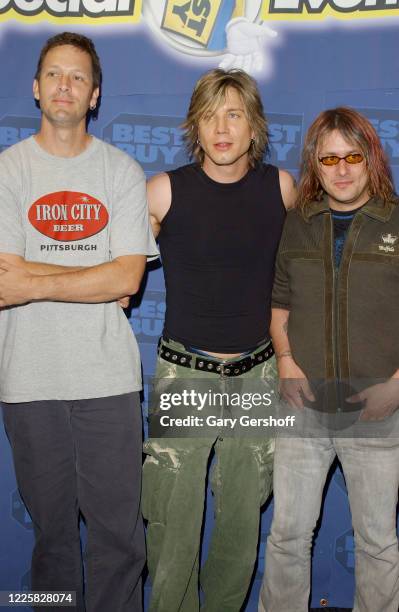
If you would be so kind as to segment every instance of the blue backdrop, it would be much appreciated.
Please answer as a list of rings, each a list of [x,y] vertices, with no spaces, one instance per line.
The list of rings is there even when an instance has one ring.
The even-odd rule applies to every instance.
[[[270,161],[297,174],[303,137],[309,124],[322,109],[343,104],[352,106],[364,113],[375,125],[390,160],[397,186],[399,178],[399,1],[367,0],[223,0],[142,0],[81,0],[62,2],[58,0],[0,0],[0,151],[35,132],[39,125],[39,114],[34,104],[31,89],[36,60],[44,40],[54,33],[68,29],[82,32],[93,38],[102,61],[104,77],[102,102],[98,120],[89,126],[92,133],[118,146],[140,162],[148,176],[186,162],[179,126],[185,114],[194,83],[205,70],[215,67],[224,60],[241,66],[243,59],[235,54],[232,18],[237,17],[253,26],[246,42],[247,49],[257,50],[264,67],[256,73],[254,62],[245,64],[257,78],[269,121],[270,137]],[[322,598],[331,606],[351,607],[353,599],[353,540],[345,484],[340,470],[336,468],[329,483],[314,551],[312,605],[318,607]],[[31,522],[16,489],[8,441],[0,430],[1,471],[0,476],[0,590],[29,588],[29,565],[33,538]],[[142,301],[133,309],[130,321],[140,343],[145,383],[154,371],[156,341],[162,330],[165,307],[162,269],[150,271]],[[264,566],[264,549],[272,513],[272,503],[263,513],[258,565],[246,611],[254,612]],[[212,501],[209,495],[204,550],[205,556],[212,520]],[[274,29],[278,37],[267,36],[265,25]]]

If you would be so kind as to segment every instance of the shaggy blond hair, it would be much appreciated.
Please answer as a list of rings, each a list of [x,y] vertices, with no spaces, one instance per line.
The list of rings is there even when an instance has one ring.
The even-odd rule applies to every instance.
[[[206,73],[197,81],[192,95],[188,112],[186,119],[182,126],[185,132],[184,137],[189,155],[202,165],[204,158],[204,153],[198,141],[198,126],[201,119],[206,113],[215,111],[225,100],[227,89],[234,88],[241,97],[243,103],[246,117],[255,136],[248,151],[249,163],[252,167],[257,162],[262,160],[268,146],[268,138],[267,123],[259,91],[255,80],[242,70],[236,69],[227,71],[220,69],[215,69]]]

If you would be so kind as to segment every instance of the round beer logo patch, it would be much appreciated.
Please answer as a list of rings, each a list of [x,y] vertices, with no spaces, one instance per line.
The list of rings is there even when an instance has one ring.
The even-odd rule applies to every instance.
[[[105,228],[108,223],[109,217],[106,207],[94,197],[80,192],[60,191],[44,195],[31,205],[28,214],[29,222],[42,234],[57,241],[75,241],[90,237],[98,233]]]

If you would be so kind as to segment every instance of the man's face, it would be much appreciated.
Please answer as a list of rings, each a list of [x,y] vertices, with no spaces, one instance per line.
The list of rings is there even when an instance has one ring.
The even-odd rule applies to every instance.
[[[50,49],[44,58],[39,80],[34,79],[33,90],[35,99],[39,101],[43,116],[50,124],[62,127],[75,127],[81,123],[85,123],[87,111],[91,105],[95,106],[99,93],[99,88],[93,89],[92,64],[89,54],[71,45],[62,45]]]
[[[319,175],[319,179],[324,189],[328,196],[330,209],[339,210],[351,210],[361,206],[367,202],[369,198],[367,183],[368,183],[368,172],[365,158],[362,162],[354,164],[348,163],[342,158],[337,165],[327,166],[318,161]],[[329,156],[334,156],[343,157],[353,153],[363,153],[358,145],[345,139],[338,130],[334,130],[323,138],[320,144],[318,152],[318,158]]]
[[[254,136],[245,113],[244,105],[240,95],[237,90],[231,87],[227,89],[225,98],[221,105],[212,112],[206,113],[199,122],[198,131],[198,138],[205,155],[204,165],[209,164],[219,166],[232,166],[240,160],[248,158],[247,152],[251,145],[251,140]]]

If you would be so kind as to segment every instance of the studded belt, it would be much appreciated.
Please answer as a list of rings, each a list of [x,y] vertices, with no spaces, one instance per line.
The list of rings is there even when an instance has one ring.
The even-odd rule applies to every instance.
[[[233,361],[218,360],[208,359],[201,355],[197,356],[191,353],[179,351],[171,348],[167,345],[163,344],[161,339],[159,343],[158,353],[161,358],[167,361],[183,367],[229,376],[239,376],[271,358],[274,354],[274,350],[271,342],[265,347],[258,351],[246,356],[241,359]]]

